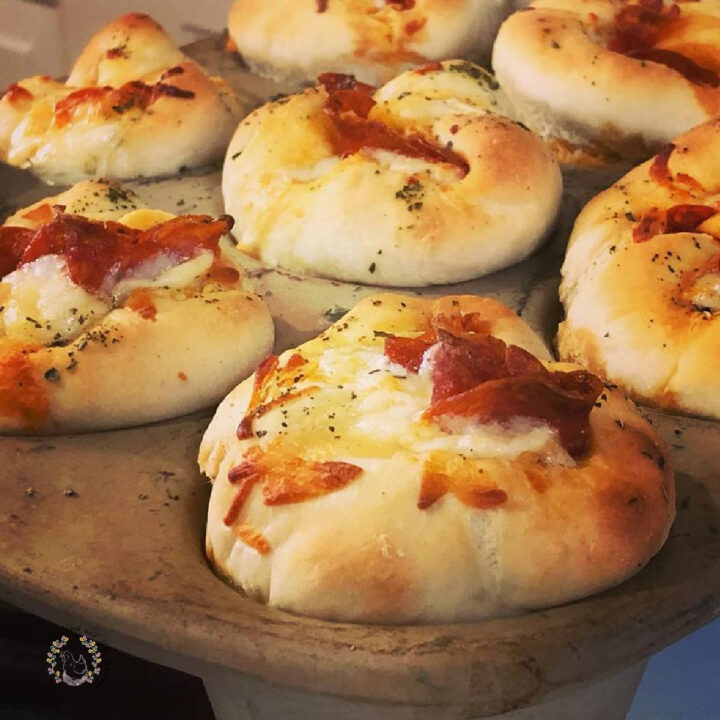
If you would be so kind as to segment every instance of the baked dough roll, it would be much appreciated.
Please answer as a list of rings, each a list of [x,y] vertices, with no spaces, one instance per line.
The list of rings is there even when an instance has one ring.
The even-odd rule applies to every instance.
[[[263,301],[244,289],[239,271],[227,260],[221,239],[231,224],[230,219],[195,215],[177,217],[158,210],[143,209],[131,191],[108,181],[84,181],[65,192],[17,212],[0,229],[0,433],[45,433],[95,430],[147,423],[201,409],[217,402],[241,379],[251,373],[273,346],[273,322]]]
[[[409,68],[434,60],[457,57],[478,61],[487,60],[499,25],[511,10],[511,1],[505,0],[235,0],[228,17],[229,34],[252,71],[279,81],[297,82],[314,79],[323,72],[331,71],[352,74],[366,83],[380,84]]]
[[[46,182],[68,184],[84,178],[107,176],[123,179],[169,175],[183,168],[197,167],[220,159],[242,113],[240,103],[224,80],[209,76],[178,49],[160,26],[146,14],[128,14],[107,25],[93,37],[74,65],[67,82],[58,82],[46,76],[36,76],[12,84],[0,101],[0,159],[12,165],[28,169]]]
[[[461,296],[429,300],[384,294],[364,300],[320,337],[262,363],[254,378],[241,383],[221,404],[200,445],[199,466],[214,481],[209,507],[205,550],[217,572],[253,598],[290,612],[333,620],[386,623],[453,622],[509,615],[566,602],[603,590],[635,574],[662,547],[674,515],[673,473],[665,444],[628,401],[579,367],[552,362],[538,337],[508,308],[488,298]]]
[[[584,164],[605,163],[622,159],[645,159],[662,144],[720,112],[720,1],[674,2],[659,0],[535,0],[527,10],[515,13],[502,25],[493,52],[493,64],[497,77],[513,105],[519,119],[551,142],[563,161]]]
[[[412,286],[458,282],[483,275],[523,260],[540,244],[554,223],[562,191],[561,173],[551,153],[539,138],[502,114],[505,102],[491,74],[465,61],[448,61],[405,73],[376,91],[346,75],[324,74],[319,85],[257,109],[240,124],[228,148],[223,171],[223,193],[226,211],[233,216],[239,248],[268,264],[303,273],[377,285]]]
[[[720,380],[715,360],[720,352],[720,208],[720,177],[717,170],[717,158],[720,153],[720,123],[716,120],[693,129],[662,149],[655,158],[638,167],[591,201],[576,220],[563,267],[560,292],[567,316],[557,335],[561,357],[582,363],[645,403],[720,419]]]

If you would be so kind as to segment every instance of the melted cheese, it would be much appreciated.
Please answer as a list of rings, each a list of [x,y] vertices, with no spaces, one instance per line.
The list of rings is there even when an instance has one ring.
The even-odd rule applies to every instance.
[[[263,444],[279,440],[289,451],[296,450],[319,460],[341,457],[384,458],[399,452],[407,452],[422,456],[437,451],[445,451],[471,458],[514,458],[525,452],[540,453],[553,462],[573,465],[573,460],[561,447],[553,430],[542,422],[519,418],[506,425],[494,423],[480,424],[469,418],[453,417],[441,428],[435,423],[421,418],[431,402],[432,388],[430,363],[424,363],[418,374],[410,373],[400,366],[390,362],[383,353],[382,344],[375,347],[342,347],[325,350],[317,362],[300,368],[293,389],[315,386],[317,390],[299,399],[279,405],[257,419],[252,426]]]
[[[76,337],[84,328],[92,325],[109,311],[110,305],[105,300],[89,293],[70,280],[65,259],[57,255],[47,255],[23,266],[3,278],[2,284],[5,289],[4,309],[0,317],[5,336],[25,342],[45,344]]]
[[[94,325],[115,306],[120,305],[132,291],[140,287],[153,288],[180,288],[189,286],[208,271],[214,260],[213,252],[205,251],[196,257],[179,264],[168,254],[161,254],[134,269],[133,273],[119,282],[103,296],[89,293],[70,279],[65,259],[57,255],[47,255],[23,266],[4,277],[0,286],[0,334],[23,342],[44,344],[75,339],[82,331]],[[144,230],[173,218],[172,214],[157,210],[143,209],[131,211],[118,221],[132,228]]]
[[[121,304],[132,291],[140,287],[151,288],[179,289],[190,285],[203,275],[207,273],[213,263],[214,257],[213,253],[209,251],[204,251],[196,257],[176,265],[173,258],[165,254],[161,254],[148,263],[144,263],[136,268],[131,277],[126,278],[117,283],[113,291],[113,297],[115,304]]]
[[[159,210],[143,208],[131,211],[120,218],[119,223],[138,230],[147,230],[156,225],[177,217],[173,214]]]

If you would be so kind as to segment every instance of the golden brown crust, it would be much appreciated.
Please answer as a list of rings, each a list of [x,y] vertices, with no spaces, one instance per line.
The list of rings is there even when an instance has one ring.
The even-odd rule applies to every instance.
[[[720,109],[720,88],[691,81],[667,65],[614,52],[607,48],[616,13],[624,7],[638,3],[634,0],[535,0],[527,10],[515,13],[501,27],[493,52],[493,67],[520,120],[544,137],[582,148],[599,157],[645,159],[662,143],[717,114]],[[679,3],[680,18],[667,25],[654,48],[684,54],[702,67],[716,73],[720,68],[720,4],[715,0],[701,0],[693,3]],[[573,163],[578,159],[571,156],[564,161]]]
[[[504,100],[489,74],[465,61],[446,61],[438,69],[407,72],[376,91],[369,121],[383,124],[405,137],[418,134],[442,151],[450,150],[470,167],[466,175],[452,164],[366,147],[343,158],[334,143],[333,128],[324,107],[329,95],[322,85],[259,108],[240,124],[228,148],[223,173],[223,193],[226,211],[237,220],[234,230],[240,249],[270,264],[298,272],[380,285],[411,286],[457,282],[489,273],[526,258],[542,241],[554,222],[563,183],[555,160],[539,138],[501,114]]]
[[[720,386],[712,360],[720,349],[717,270],[707,265],[718,256],[718,227],[714,209],[720,182],[713,159],[720,150],[720,123],[713,121],[697,127],[676,140],[665,170],[660,159],[651,160],[636,168],[589,203],[579,217],[570,240],[560,291],[567,317],[557,333],[560,356],[586,365],[646,403],[686,412],[720,418]],[[668,209],[694,205],[712,216],[695,227],[682,227],[645,236],[640,232],[652,215],[664,216]]]
[[[272,319],[263,301],[243,288],[242,278],[220,285],[210,277],[189,275],[188,285],[155,287],[143,290],[140,304],[134,304],[131,295],[105,307],[106,313],[88,321],[70,341],[40,343],[6,334],[7,301],[0,314],[0,385],[4,396],[0,406],[0,433],[45,433],[87,431],[142,424],[188,413],[215,404],[238,381],[249,374],[272,347],[274,333]],[[129,190],[108,181],[86,181],[57,196],[39,202],[15,214],[6,224],[33,228],[43,224],[34,218],[49,205],[64,205],[67,213],[84,214],[92,219],[117,221],[142,204]],[[64,302],[65,285],[59,284],[51,299]],[[57,278],[40,276],[42,282],[51,287]],[[26,394],[35,399],[31,408],[24,400]],[[53,308],[43,308],[54,323]],[[73,319],[85,311],[72,308]],[[6,284],[0,284],[0,292],[10,293]]]
[[[65,347],[45,348],[27,356],[49,399],[48,415],[42,427],[33,429],[45,433],[88,431],[145,424],[212,406],[241,378],[253,370],[273,345],[272,321],[262,299],[241,290],[206,291],[186,298],[157,290],[150,293],[158,314],[152,321],[127,308],[115,309],[90,330]],[[0,433],[26,432],[26,428],[0,417]]]
[[[299,0],[290,4],[279,0],[235,0],[228,17],[229,33],[243,57],[253,70],[276,80],[292,81],[315,80],[320,73],[330,71],[353,74],[364,82],[379,84],[412,67],[428,61],[456,57],[477,61],[485,61],[500,23],[510,11],[509,0],[417,0],[407,8],[401,8],[402,3],[378,3],[371,0],[328,0],[326,10],[319,13],[317,0]]]
[[[280,368],[298,354],[308,362],[292,372],[304,377],[285,391],[313,386],[312,397],[284,403],[255,421],[253,438],[239,441],[235,432],[249,405],[254,379],[246,380],[224,399],[200,447],[199,466],[214,481],[209,510],[206,544],[208,557],[218,572],[256,599],[297,613],[338,620],[369,622],[447,622],[502,616],[572,600],[606,588],[636,573],[662,546],[674,515],[673,474],[667,448],[651,427],[620,394],[604,390],[590,416],[592,438],[589,452],[575,461],[560,453],[541,427],[516,425],[493,436],[486,425],[459,426],[452,431],[429,430],[418,418],[429,401],[428,378],[422,374],[396,379],[379,361],[387,334],[415,337],[428,330],[430,319],[440,314],[479,313],[490,332],[547,358],[539,339],[515,314],[493,300],[463,296],[431,300],[379,294],[363,301],[324,334],[280,357]],[[326,495],[288,505],[264,503],[262,481],[253,486],[236,519],[223,523],[240,487],[227,474],[261,452],[293,454],[319,462],[339,462],[362,468],[362,473]],[[462,488],[477,485],[506,493],[506,501],[482,509],[465,504],[453,490],[422,510],[418,504],[424,476],[441,468]],[[244,542],[235,531],[237,521],[261,533],[269,545],[260,552]],[[547,367],[568,371],[576,368],[547,360]]]
[[[77,60],[66,83],[57,82],[46,76],[38,76],[19,81],[0,101],[0,159],[10,164],[29,169],[47,182],[70,183],[86,177],[110,176],[119,179],[172,174],[182,167],[196,167],[219,159],[241,114],[239,102],[223,79],[210,77],[180,51],[157,23],[146,15],[132,14],[121,17],[98,32]],[[145,83],[146,90],[128,83]]]

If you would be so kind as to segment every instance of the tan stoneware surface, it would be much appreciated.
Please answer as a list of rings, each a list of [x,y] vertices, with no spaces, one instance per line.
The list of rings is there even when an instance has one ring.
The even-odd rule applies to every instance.
[[[83,629],[126,638],[188,662],[214,664],[285,686],[379,702],[462,707],[465,718],[492,715],[536,702],[558,687],[605,675],[637,662],[720,615],[720,429],[716,423],[647,412],[671,446],[677,469],[678,517],[666,547],[636,578],[606,593],[569,605],[514,618],[464,625],[389,627],[331,623],[292,616],[248,601],[213,575],[202,553],[208,485],[196,468],[198,442],[210,416],[209,412],[141,428],[71,437],[0,438],[0,597]],[[538,254],[525,263],[481,280],[422,293],[468,292],[493,296],[513,307],[550,342],[561,312],[557,300],[558,270],[573,219],[585,200],[619,175],[615,172],[569,174],[562,218],[555,233]],[[347,307],[375,289],[300,277],[265,269],[246,259],[251,287],[266,298],[276,319],[279,351],[314,335],[329,325],[328,312]],[[134,185],[143,198],[168,211],[222,213],[218,170],[209,173]],[[192,46],[191,53],[257,101],[277,90],[243,71],[217,38]],[[0,198],[6,210],[49,192],[20,172],[1,169]]]

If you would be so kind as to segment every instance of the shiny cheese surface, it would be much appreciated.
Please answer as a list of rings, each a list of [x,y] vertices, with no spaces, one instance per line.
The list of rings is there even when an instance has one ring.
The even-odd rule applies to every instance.
[[[504,426],[496,423],[479,424],[467,418],[455,418],[451,425],[452,433],[445,432],[435,423],[424,420],[422,416],[431,403],[432,381],[430,375],[432,348],[417,375],[389,361],[383,352],[382,339],[367,345],[327,349],[308,363],[290,372],[288,393],[303,393],[300,398],[278,405],[254,422],[253,429],[262,446],[280,442],[284,450],[311,451],[312,460],[323,460],[341,455],[348,458],[387,458],[398,452],[417,454],[444,451],[463,454],[469,457],[498,457],[513,458],[525,452],[541,453],[551,459],[572,464],[572,460],[558,443],[554,432],[545,424],[524,419],[518,419]],[[280,367],[287,363],[293,353],[288,353],[281,358]]]
[[[2,329],[7,337],[31,343],[43,344],[56,341],[73,339],[87,326],[106,314],[111,308],[110,304],[73,283],[69,276],[65,259],[57,255],[46,255],[5,276],[0,284],[0,297],[3,297]]]

